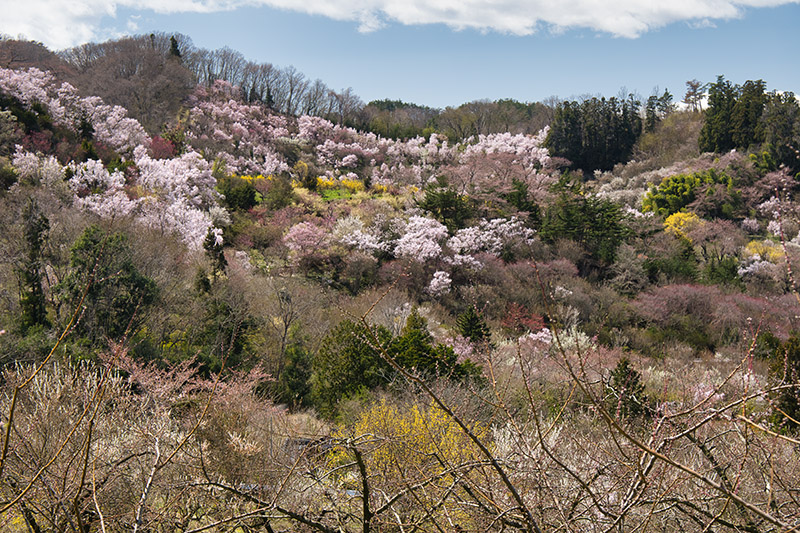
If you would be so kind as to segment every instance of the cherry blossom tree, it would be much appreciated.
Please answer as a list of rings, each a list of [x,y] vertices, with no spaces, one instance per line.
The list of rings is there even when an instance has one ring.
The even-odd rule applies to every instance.
[[[402,235],[396,242],[394,249],[394,255],[399,258],[423,263],[440,257],[443,251],[442,244],[448,235],[447,227],[434,219],[420,216],[411,216]]]

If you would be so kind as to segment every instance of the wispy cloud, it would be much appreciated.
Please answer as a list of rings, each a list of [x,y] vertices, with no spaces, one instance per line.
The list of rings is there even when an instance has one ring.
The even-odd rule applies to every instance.
[[[0,32],[15,36],[21,34],[31,39],[39,40],[54,48],[62,48],[102,37],[103,33],[100,23],[104,16],[114,16],[117,9],[123,8],[160,13],[208,13],[260,5],[307,13],[356,23],[359,31],[372,32],[392,23],[406,25],[443,24],[457,30],[473,29],[527,36],[542,28],[558,31],[576,28],[588,29],[618,37],[635,38],[651,30],[676,22],[685,22],[694,27],[710,26],[716,21],[740,17],[744,9],[776,6],[800,2],[800,0],[638,0],[407,0],[400,2],[392,0],[264,0],[26,0],[5,8],[0,26]]]

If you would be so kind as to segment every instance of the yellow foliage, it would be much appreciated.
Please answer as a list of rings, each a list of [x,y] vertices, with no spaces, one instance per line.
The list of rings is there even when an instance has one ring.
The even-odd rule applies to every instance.
[[[399,408],[382,400],[363,412],[352,428],[339,430],[339,436],[353,435],[357,440],[369,435],[364,458],[369,472],[390,479],[402,478],[406,480],[434,476],[462,464],[482,459],[480,451],[449,415],[436,406],[425,407],[415,404],[408,408]],[[488,430],[483,424],[475,423],[469,429],[482,440],[488,437]],[[342,454],[335,459],[344,460],[350,456],[349,450],[340,450],[335,454]]]
[[[676,236],[688,239],[686,234],[693,229],[705,223],[695,213],[677,212],[667,217],[664,223],[665,232],[666,231],[673,234]]]
[[[341,180],[341,185],[346,189],[353,193],[359,192],[364,190],[364,186],[362,182],[355,179],[345,178]]]
[[[358,491],[361,487],[361,477],[354,449],[358,451],[374,494],[395,494],[407,488],[416,487],[408,499],[403,498],[392,508],[399,520],[425,523],[457,523],[466,530],[476,530],[472,515],[467,507],[442,503],[470,500],[475,497],[474,493],[467,494],[462,487],[484,485],[486,481],[485,458],[478,448],[461,428],[448,414],[438,407],[415,404],[390,405],[385,399],[364,410],[353,424],[335,432],[334,437],[344,443],[329,453],[329,463],[341,487]],[[491,435],[486,425],[479,422],[470,422],[467,427],[483,442],[490,440]],[[420,518],[416,510],[421,506],[409,504],[412,500],[430,511],[426,518]]]
[[[271,181],[275,178],[271,175],[267,176],[266,177],[260,174],[255,176],[251,175],[244,175],[238,176],[242,179],[252,184],[265,180]]]
[[[745,247],[745,250],[752,256],[758,256],[762,259],[774,263],[776,263],[784,257],[784,252],[782,248],[779,244],[769,240],[759,241],[750,241]]]
[[[319,176],[317,179],[317,189],[333,188],[337,188],[339,184],[337,180],[331,177]]]
[[[384,194],[388,191],[388,187],[386,185],[378,184],[373,184],[372,187],[373,191],[378,194]]]
[[[297,161],[293,167],[293,169],[297,176],[301,178],[301,179],[305,179],[308,175],[309,170],[308,166],[305,162],[301,161]]]

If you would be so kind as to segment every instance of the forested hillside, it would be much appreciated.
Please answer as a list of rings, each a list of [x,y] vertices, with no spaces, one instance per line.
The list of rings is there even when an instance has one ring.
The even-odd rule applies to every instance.
[[[477,101],[441,110],[389,99],[364,104],[350,89],[334,91],[289,67],[250,63],[234,50],[197,50],[185,36],[147,35],[51,53],[36,43],[2,41],[0,77],[0,415],[0,525],[10,531],[678,531],[786,531],[799,524],[800,298],[795,277],[800,258],[800,107],[794,94],[770,89],[764,80],[689,82],[681,103],[669,91],[533,103]]]

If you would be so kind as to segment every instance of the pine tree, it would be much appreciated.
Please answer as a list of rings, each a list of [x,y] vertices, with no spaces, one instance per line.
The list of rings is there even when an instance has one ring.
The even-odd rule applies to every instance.
[[[456,323],[459,332],[463,337],[468,339],[474,343],[483,343],[488,341],[490,336],[490,330],[483,317],[479,314],[474,306],[470,306],[465,312],[458,316]]]
[[[618,363],[612,372],[609,381],[606,386],[607,392],[607,407],[611,413],[621,418],[633,418],[644,413],[647,401],[644,391],[644,386],[641,382],[641,374],[631,366],[630,362],[625,356]]]
[[[746,148],[754,144],[760,144],[764,139],[764,130],[761,118],[768,99],[765,82],[761,80],[753,81],[748,79],[740,89],[737,100],[732,110],[731,118],[732,138],[734,143],[737,147]]]
[[[20,305],[21,309],[20,326],[23,332],[36,325],[49,326],[48,322],[41,273],[42,267],[41,262],[42,250],[49,228],[49,221],[41,212],[35,199],[30,198],[23,209],[22,215],[26,248],[24,265],[21,271],[21,286]]]
[[[381,357],[380,348],[373,344],[376,337],[380,346],[388,346],[391,336],[390,332],[381,326],[375,327],[370,331],[362,324],[345,319],[332,329],[322,341],[319,349],[312,360],[312,374],[310,380],[311,396],[315,405],[323,416],[331,417],[336,414],[337,405],[340,401],[353,396],[363,390],[370,390],[389,382],[392,374],[391,368]]]
[[[311,356],[301,343],[295,341],[286,348],[286,364],[276,383],[276,395],[278,400],[288,405],[293,409],[309,406],[311,389],[309,383],[312,371],[311,362]]]
[[[479,374],[478,368],[471,364],[458,364],[456,355],[451,347],[441,344],[436,344],[428,328],[427,320],[419,314],[418,310],[414,308],[408,318],[405,325],[399,336],[392,340],[387,351],[397,364],[420,375],[430,378],[447,377],[458,379]]]
[[[737,88],[722,76],[718,76],[716,83],[710,85],[708,107],[705,113],[705,121],[700,133],[698,142],[700,150],[704,152],[727,152],[735,147],[731,122],[733,110],[736,100]]]
[[[134,255],[126,236],[120,233],[108,234],[98,226],[94,225],[86,229],[73,245],[70,252],[70,272],[59,285],[58,289],[65,301],[76,307],[84,294],[82,317],[77,327],[91,343],[105,343],[107,339],[120,339],[138,327],[146,310],[156,299],[158,292],[157,284],[150,278],[139,272],[134,262]]]
[[[170,43],[169,56],[178,59],[182,57],[177,40],[174,36],[170,36]]]

